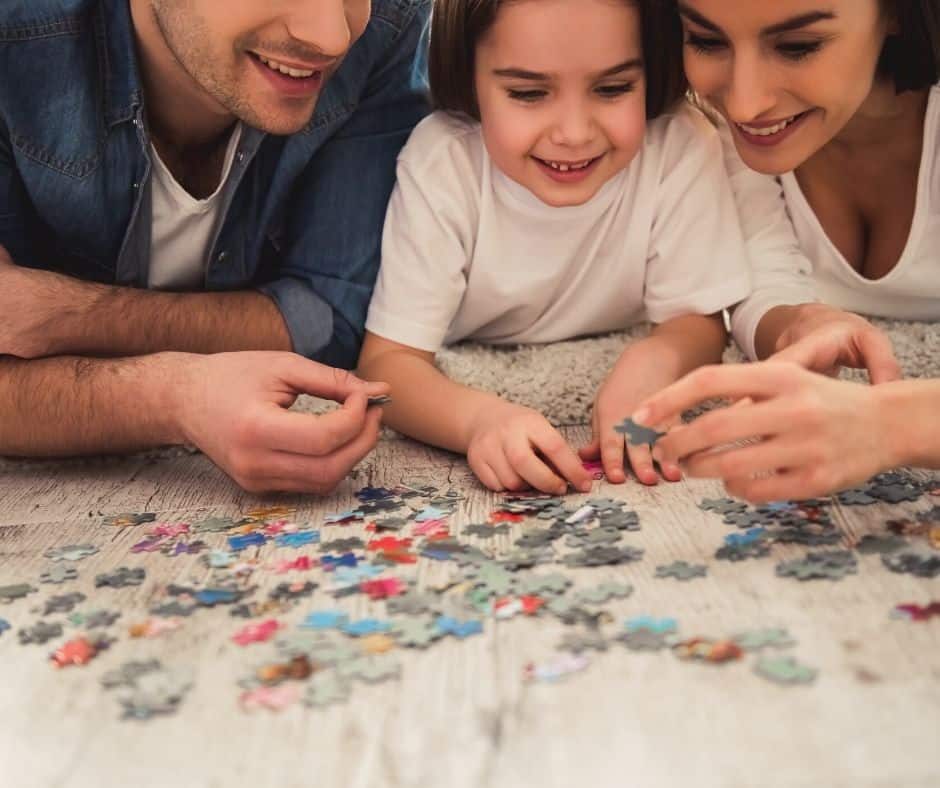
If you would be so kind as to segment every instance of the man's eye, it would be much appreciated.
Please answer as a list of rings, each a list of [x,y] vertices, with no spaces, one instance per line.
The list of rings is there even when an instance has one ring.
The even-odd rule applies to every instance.
[[[533,103],[543,98],[547,95],[547,92],[543,90],[517,90],[509,89],[507,93],[510,99],[528,103]]]
[[[791,60],[798,61],[810,56],[816,53],[822,48],[823,42],[818,41],[812,42],[788,43],[777,45],[777,51],[786,58]]]
[[[635,82],[622,83],[600,86],[596,89],[596,93],[606,98],[614,98],[634,91],[635,87]]]
[[[688,31],[686,39],[686,44],[701,54],[713,54],[725,48],[727,44],[721,39],[704,37]]]

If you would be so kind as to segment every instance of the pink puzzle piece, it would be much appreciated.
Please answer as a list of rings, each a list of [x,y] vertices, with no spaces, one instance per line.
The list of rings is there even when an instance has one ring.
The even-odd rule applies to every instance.
[[[258,623],[246,625],[232,636],[232,640],[243,647],[253,643],[264,642],[270,639],[283,625],[275,619],[269,619]]]

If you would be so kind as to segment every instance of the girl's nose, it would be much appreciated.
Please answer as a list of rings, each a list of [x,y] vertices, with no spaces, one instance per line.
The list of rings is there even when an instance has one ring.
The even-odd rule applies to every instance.
[[[588,108],[579,103],[569,103],[559,108],[559,112],[552,129],[550,137],[553,144],[573,148],[583,147],[593,141],[596,129],[595,121]]]

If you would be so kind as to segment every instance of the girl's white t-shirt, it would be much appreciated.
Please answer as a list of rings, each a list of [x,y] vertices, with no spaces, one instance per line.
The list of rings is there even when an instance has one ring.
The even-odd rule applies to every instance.
[[[390,202],[383,237],[382,264],[365,326],[380,337],[433,353],[444,345],[467,339],[491,343],[543,343],[623,329],[646,319],[658,324],[681,315],[717,313],[747,296],[751,284],[738,218],[716,131],[696,109],[685,106],[650,123],[644,144],[630,166],[607,182],[589,202],[575,207],[551,207],[497,169],[487,154],[479,123],[438,112],[420,122],[398,159],[398,181]]]
[[[878,280],[867,279],[855,270],[831,241],[805,197],[793,172],[776,179],[756,173],[741,173],[739,168],[747,169],[738,156],[726,126],[722,134],[754,273],[754,292],[735,313],[732,321],[737,341],[754,357],[754,335],[761,318],[774,306],[819,301],[849,311],[884,318],[933,321],[940,320],[940,87],[934,86],[930,92],[925,121],[924,138],[914,216],[906,246],[893,270]],[[765,232],[776,226],[776,240],[760,245],[751,236],[763,225]],[[792,225],[781,225],[773,203],[784,206]],[[788,256],[785,251],[795,240],[801,250]]]

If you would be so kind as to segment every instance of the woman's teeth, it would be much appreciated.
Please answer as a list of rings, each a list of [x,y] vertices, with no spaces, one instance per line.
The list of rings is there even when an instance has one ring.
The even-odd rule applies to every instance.
[[[273,70],[294,78],[308,78],[317,73],[313,70],[303,70],[292,68],[273,60],[258,55],[260,61]]]
[[[781,132],[801,117],[803,113],[793,116],[772,126],[757,128],[739,123],[738,125],[741,130],[750,135],[762,137],[771,136]]]

